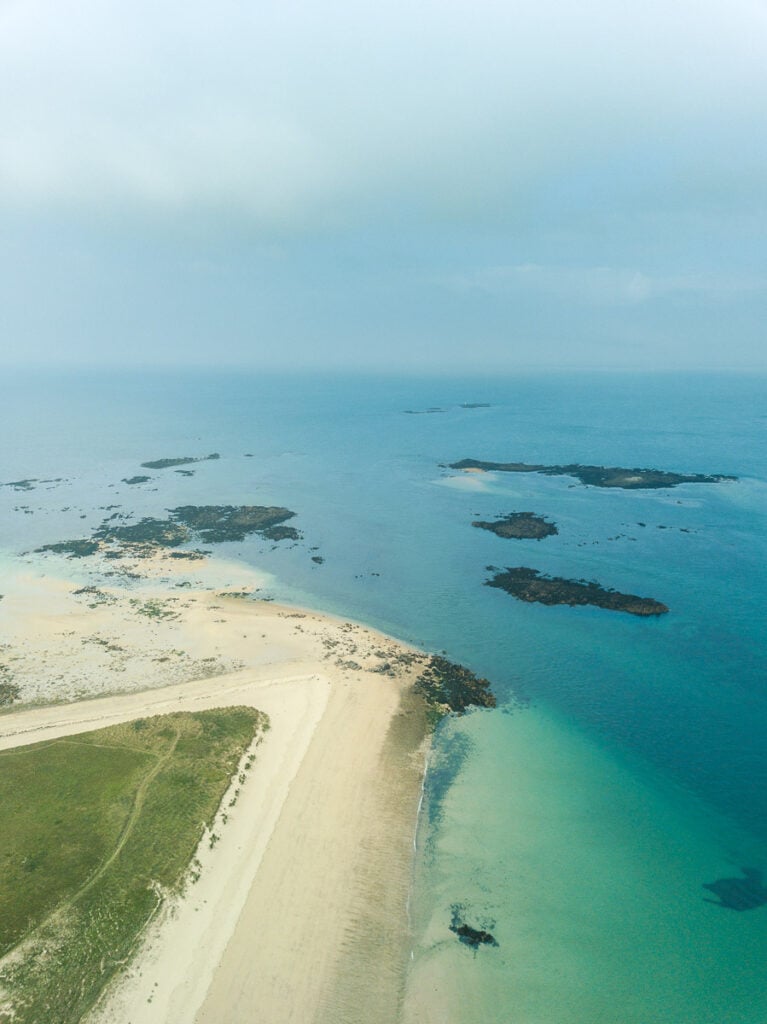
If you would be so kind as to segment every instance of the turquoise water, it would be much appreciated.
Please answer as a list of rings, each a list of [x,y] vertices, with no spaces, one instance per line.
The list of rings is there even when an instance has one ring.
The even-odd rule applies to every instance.
[[[764,1024],[767,1012],[762,970],[767,949],[767,906],[739,913],[707,903],[703,884],[767,865],[767,691],[764,672],[767,529],[767,382],[762,378],[563,376],[493,379],[380,379],[138,373],[124,376],[13,376],[0,382],[3,435],[0,480],[65,478],[24,493],[0,487],[1,547],[11,553],[86,533],[104,519],[108,504],[142,515],[187,503],[279,503],[295,509],[305,542],[275,548],[259,540],[219,548],[274,574],[271,596],[352,616],[463,662],[493,680],[502,708],[446,723],[438,735],[421,826],[413,912],[416,939],[408,992],[409,1020],[567,1024],[636,1022]],[[528,606],[482,584],[489,565],[526,565],[559,575],[589,579],[666,602],[671,614],[652,622],[601,610]],[[494,474],[466,477],[439,466],[464,457],[548,463],[581,462],[739,475],[739,482],[634,492],[585,488],[569,478]],[[540,512],[556,520],[561,533],[542,542],[509,542],[470,527],[471,520],[516,510]],[[214,452],[222,459],[193,466],[194,477],[158,471],[146,486],[123,485],[145,459]],[[500,946],[471,951],[447,930],[455,903],[470,922],[491,924]],[[489,402],[491,408],[461,409],[463,402]]]

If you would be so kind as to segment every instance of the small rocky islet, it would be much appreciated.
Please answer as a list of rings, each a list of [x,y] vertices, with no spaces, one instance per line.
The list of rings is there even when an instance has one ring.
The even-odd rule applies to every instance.
[[[499,517],[494,521],[473,521],[471,526],[492,532],[497,536],[506,539],[528,539],[541,540],[546,537],[558,534],[558,530],[555,524],[532,512],[514,512]]]
[[[594,581],[569,579],[547,575],[528,567],[508,567],[501,571],[490,565],[488,571],[495,573],[484,585],[502,590],[519,600],[529,603],[540,603],[546,605],[593,606],[609,610],[625,612],[640,617],[657,617],[669,612],[668,606],[656,600],[620,592],[605,587]]]
[[[727,475],[685,474],[642,468],[609,467],[579,464],[556,465],[530,464],[519,462],[494,462],[468,458],[449,464],[448,468],[467,471],[522,473],[535,473],[550,476],[568,476],[576,478],[583,484],[603,488],[638,489],[654,489],[669,488],[688,483],[717,483],[737,480],[737,477]]]
[[[220,454],[216,452],[206,456],[194,457],[179,457],[163,458],[151,461],[141,463],[142,468],[157,470],[176,467],[207,461],[216,460],[220,459]]]

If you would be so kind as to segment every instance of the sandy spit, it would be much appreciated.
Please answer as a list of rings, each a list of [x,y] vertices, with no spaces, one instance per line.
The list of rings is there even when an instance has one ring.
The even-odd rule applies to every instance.
[[[29,575],[21,589],[24,605],[4,602],[6,648],[22,689],[28,679],[32,696],[67,699],[75,671],[78,691],[87,700],[19,710],[0,716],[0,750],[155,714],[245,703],[268,713],[271,723],[233,808],[226,796],[213,829],[219,837],[213,848],[206,836],[197,852],[202,874],[181,896],[170,898],[145,933],[137,955],[89,1017],[90,1024],[237,1024],[241,1022],[392,1022],[399,1016],[409,944],[406,904],[411,876],[412,839],[427,740],[423,710],[410,691],[422,657],[374,630],[319,614],[191,588],[173,595],[149,581],[128,594],[115,589],[96,601],[60,580]],[[208,678],[191,678],[201,666],[211,669]]]

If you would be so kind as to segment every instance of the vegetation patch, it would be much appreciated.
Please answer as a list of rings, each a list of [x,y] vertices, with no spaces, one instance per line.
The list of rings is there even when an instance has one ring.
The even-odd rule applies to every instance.
[[[0,753],[0,797],[4,811],[4,827],[0,835],[0,981],[7,1004],[0,1017],[18,1024],[76,1024],[90,1010],[107,982],[127,962],[145,925],[167,896],[180,890],[196,847],[213,820],[225,792],[255,734],[268,727],[267,717],[252,709],[240,707],[161,716]]]
[[[7,707],[19,699],[21,692],[19,686],[12,681],[12,677],[10,671],[7,666],[0,664],[0,707]]]
[[[173,609],[172,605],[176,599],[174,598],[165,599],[155,598],[145,600],[141,600],[137,598],[132,598],[129,602],[135,613],[151,619],[162,620],[171,620],[179,618],[179,613]]]
[[[424,670],[415,682],[414,689],[423,696],[432,711],[440,716],[452,712],[462,714],[471,706],[490,708],[496,707],[496,700],[488,680],[477,676],[468,669],[436,654],[430,658]]]
[[[530,603],[541,603],[545,605],[567,605],[571,606],[590,605],[610,610],[622,611],[642,617],[659,616],[670,611],[666,605],[656,600],[623,593],[601,586],[598,582],[583,580],[573,580],[545,575],[536,570],[526,567],[516,567],[498,571],[491,579],[486,581],[486,585],[504,590],[515,598]],[[488,567],[492,572],[494,567]]]
[[[496,521],[472,521],[472,526],[492,532],[497,536],[506,539],[533,539],[540,540],[559,533],[555,524],[534,513],[528,512],[515,512],[498,518]]]
[[[87,599],[89,608],[94,608],[104,605],[111,605],[115,604],[117,600],[114,596],[107,593],[97,587],[92,585],[88,585],[77,589],[73,591],[73,596],[82,597]]]

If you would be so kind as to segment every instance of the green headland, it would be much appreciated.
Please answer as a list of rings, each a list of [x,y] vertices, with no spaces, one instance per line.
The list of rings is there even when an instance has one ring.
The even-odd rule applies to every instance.
[[[130,956],[144,927],[166,898],[195,880],[193,856],[252,740],[269,725],[266,716],[251,708],[236,707],[160,716],[0,753],[0,800],[5,812],[0,844],[0,1024],[77,1024],[94,1004],[107,983]]]

